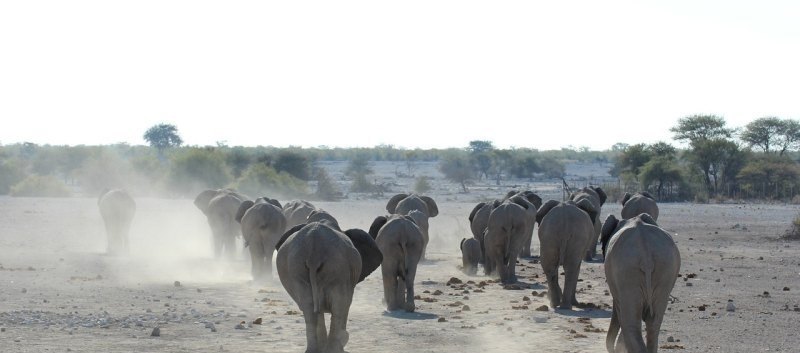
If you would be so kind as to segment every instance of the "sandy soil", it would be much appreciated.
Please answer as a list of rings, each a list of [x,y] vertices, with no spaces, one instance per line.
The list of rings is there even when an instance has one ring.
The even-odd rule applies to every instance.
[[[277,282],[267,285],[252,285],[246,256],[230,261],[216,261],[211,258],[210,234],[204,218],[189,200],[139,199],[131,237],[132,254],[124,259],[104,255],[105,237],[94,198],[45,199],[0,197],[0,345],[2,352],[302,352],[305,346],[304,325],[295,305]],[[484,276],[469,277],[460,273],[459,239],[470,236],[467,219],[474,201],[441,201],[440,216],[431,219],[431,260],[422,264],[416,282],[418,312],[413,314],[389,314],[384,311],[379,270],[357,287],[350,315],[348,351],[358,352],[604,352],[604,338],[610,315],[602,263],[583,263],[578,301],[599,305],[599,309],[577,308],[573,311],[537,311],[546,301],[540,267],[532,260],[522,260],[520,289],[505,289]],[[799,351],[800,343],[796,330],[800,312],[800,244],[773,240],[799,211],[795,205],[713,205],[665,204],[661,206],[661,226],[674,234],[683,256],[682,275],[673,292],[676,301],[669,307],[660,339],[663,351],[712,352]],[[344,228],[367,228],[374,217],[383,213],[384,200],[316,203],[336,216]],[[620,211],[615,204],[603,208],[603,216]],[[732,299],[737,311],[730,313],[724,308]],[[160,328],[160,337],[150,336],[155,326]],[[447,285],[453,276],[464,283]],[[261,325],[249,324],[258,317],[264,319]],[[242,330],[235,327],[244,320]]]

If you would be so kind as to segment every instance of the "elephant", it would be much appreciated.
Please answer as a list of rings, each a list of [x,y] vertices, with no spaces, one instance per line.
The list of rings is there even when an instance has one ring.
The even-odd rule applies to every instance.
[[[111,254],[129,254],[129,232],[132,221],[136,211],[136,204],[134,200],[127,191],[120,189],[114,189],[112,190],[104,190],[98,200],[98,206],[105,225],[107,240],[107,252]]]
[[[540,242],[540,262],[547,281],[549,297],[551,307],[571,310],[573,305],[578,304],[575,295],[582,258],[593,239],[594,229],[592,219],[596,217],[596,211],[591,201],[584,198],[578,202],[571,201],[561,202],[550,200],[537,211],[537,221],[539,225],[538,234]],[[559,266],[563,266],[565,276],[563,293],[559,285]]]
[[[241,228],[237,223],[235,218],[241,204],[250,198],[231,189],[209,190],[202,191],[195,199],[194,203],[206,216],[212,232],[214,254],[215,258],[220,258],[224,252],[229,257],[234,257],[235,251],[235,239],[240,234]]]
[[[254,281],[261,282],[272,279],[272,259],[275,246],[285,231],[286,225],[286,220],[282,212],[280,203],[276,200],[262,197],[253,202],[248,200],[241,203],[235,218],[241,225],[241,231],[245,242],[245,246],[249,249],[251,257],[251,271]]]
[[[528,258],[532,256],[531,251],[531,246],[533,233],[536,222],[536,215],[538,208],[540,208],[542,204],[542,199],[536,194],[529,190],[517,192],[513,190],[506,194],[506,199],[510,200],[526,208],[528,212],[528,222],[525,234],[525,242],[524,242],[519,256]],[[531,208],[526,204],[529,203],[535,207]]]
[[[502,283],[507,284],[516,282],[515,268],[517,259],[525,241],[525,234],[529,226],[529,209],[535,207],[529,204],[529,208],[524,207],[510,200],[506,200],[490,212],[485,238],[486,263],[484,267],[487,275],[493,275],[496,270]]]
[[[290,228],[296,225],[307,223],[307,219],[310,214],[317,209],[313,204],[305,200],[293,200],[288,202],[283,206],[282,210],[287,221],[287,228]]]
[[[470,228],[474,238],[478,240],[480,245],[481,253],[480,263],[485,265],[485,235],[488,224],[489,216],[492,210],[501,204],[502,200],[495,200],[491,202],[482,202],[476,205],[471,212],[468,218],[470,222]]]
[[[460,249],[462,253],[462,264],[464,272],[469,275],[476,275],[478,266],[481,256],[481,251],[480,244],[478,240],[474,238],[463,238],[460,243]]]
[[[414,282],[418,264],[421,259],[424,246],[422,231],[410,216],[399,215],[377,216],[369,230],[375,232],[371,235],[375,240],[383,256],[381,268],[384,290],[384,295],[388,311],[403,309],[408,312],[414,312],[415,308]]]
[[[375,241],[362,230],[353,229],[343,232],[335,229],[322,222],[314,222],[306,224],[296,225],[284,234],[276,245],[277,255],[276,262],[280,282],[303,314],[306,326],[307,348],[305,353],[334,352],[343,352],[349,337],[346,326],[356,284],[360,282],[376,269],[382,261],[382,256]],[[330,332],[326,331],[324,313],[330,313]]]
[[[591,201],[597,214],[592,218],[594,229],[592,240],[593,246],[588,247],[585,257],[585,261],[592,261],[596,253],[597,244],[599,239],[601,227],[600,214],[602,205],[606,202],[607,196],[601,187],[585,187],[576,191],[571,194],[569,200],[576,202],[578,202],[585,199]]]
[[[331,214],[326,211],[320,209],[316,209],[310,213],[307,217],[306,221],[307,223],[318,222],[326,222],[330,226],[337,230],[341,230],[337,220]]]
[[[635,217],[642,213],[648,213],[656,222],[659,214],[659,209],[655,200],[651,194],[645,191],[632,195],[626,192],[621,202],[622,206],[621,215],[622,219],[627,219]]]
[[[439,213],[438,206],[431,197],[414,194],[399,193],[389,199],[386,206],[386,210],[391,214],[407,215],[410,211],[415,210],[422,212],[425,217],[424,222],[417,223],[422,232],[424,241],[422,258],[424,259],[429,241],[429,229],[428,218],[436,217]]]
[[[620,221],[610,214],[603,225],[601,241],[605,260],[604,266],[606,278],[613,301],[612,315],[606,339],[606,349],[611,353],[621,346],[628,352],[657,352],[659,332],[668,303],[669,297],[677,278],[680,269],[681,261],[679,250],[669,233],[660,228],[649,214],[643,213],[635,217]],[[642,336],[641,324],[644,320],[646,328],[646,343]]]

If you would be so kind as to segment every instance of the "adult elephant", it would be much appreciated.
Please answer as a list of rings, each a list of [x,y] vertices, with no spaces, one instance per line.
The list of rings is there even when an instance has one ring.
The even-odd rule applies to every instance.
[[[98,206],[104,222],[107,238],[107,252],[111,254],[129,254],[129,234],[130,228],[136,209],[136,203],[127,191],[120,189],[107,190],[103,191],[98,199]]]
[[[530,190],[520,191],[515,191],[512,190],[506,195],[506,199],[510,200],[526,208],[527,214],[525,237],[525,241],[522,246],[522,249],[519,256],[528,258],[532,256],[531,251],[531,246],[533,233],[536,222],[536,216],[537,210],[542,206],[542,199],[536,194]],[[535,207],[530,207],[531,204]]]
[[[313,222],[306,224],[298,225],[287,231],[276,246],[277,252],[276,263],[281,284],[296,303],[303,314],[306,326],[307,353],[332,352],[343,352],[349,337],[346,327],[355,286],[377,268],[380,264],[381,254],[374,240],[362,230],[353,229],[342,232],[327,225],[323,222]],[[324,313],[330,313],[330,332],[326,331]]]
[[[480,263],[485,265],[485,235],[488,224],[489,216],[494,208],[498,207],[502,202],[502,200],[496,200],[489,202],[482,202],[477,204],[470,213],[468,219],[470,223],[470,228],[474,238],[480,243],[481,253]]]
[[[383,256],[383,260],[381,264],[385,300],[387,304],[387,310],[392,311],[403,309],[412,313],[415,309],[414,283],[418,264],[422,256],[424,245],[422,231],[410,216],[399,215],[377,216],[370,229],[375,240]]]
[[[232,258],[235,256],[235,239],[240,233],[241,228],[235,219],[241,203],[249,199],[249,198],[231,189],[218,189],[216,190],[205,190],[196,197],[194,203],[205,215],[212,232],[213,246],[214,254],[215,258],[220,258],[223,253]]]
[[[423,219],[419,219],[417,224],[422,232],[424,241],[422,258],[425,258],[428,242],[429,244],[429,228],[428,219],[437,216],[439,212],[437,203],[431,197],[414,194],[399,193],[389,199],[386,206],[386,210],[391,214],[408,215],[411,211],[415,210],[420,212],[424,215]]]
[[[576,203],[572,201],[562,202],[551,200],[544,204],[537,212],[537,221],[539,225],[538,234],[540,242],[540,262],[547,281],[549,298],[551,307],[571,310],[572,306],[578,303],[575,294],[583,256],[586,252],[587,247],[592,240],[594,229],[592,219],[597,215],[594,206],[589,200],[584,199]],[[563,266],[565,276],[563,293],[559,285],[559,266]]]
[[[679,251],[670,234],[658,227],[655,221],[650,215],[644,213],[630,219],[619,221],[611,214],[603,225],[601,242],[605,259],[604,265],[606,278],[613,301],[613,311],[606,339],[607,352],[614,353],[616,346],[623,346],[627,352],[657,352],[659,332],[668,303],[669,297],[677,278],[681,260]],[[645,321],[647,338],[642,339],[641,321]]]
[[[261,282],[272,278],[272,262],[273,254],[276,245],[285,231],[286,225],[286,220],[282,212],[280,203],[273,199],[262,197],[253,202],[248,200],[241,203],[235,218],[241,225],[241,230],[245,243],[251,255],[251,271],[254,281]]]
[[[307,218],[313,212],[318,209],[308,201],[304,200],[292,200],[283,205],[282,211],[287,221],[287,228],[290,228],[296,225],[301,224],[308,223]]]
[[[645,191],[643,191],[632,195],[626,192],[621,202],[622,206],[621,215],[622,219],[629,219],[638,216],[639,214],[646,213],[652,217],[654,221],[657,221],[659,214],[659,209],[655,200],[651,194]]]
[[[601,209],[607,198],[607,196],[601,187],[593,187],[589,186],[576,191],[571,194],[569,200],[573,201],[577,203],[583,200],[588,200],[593,206],[596,213],[592,220],[594,229],[591,244],[593,245],[586,249],[585,261],[591,261],[595,256],[601,229],[601,224],[600,215]]]
[[[492,210],[489,217],[485,238],[485,245],[486,257],[485,270],[487,275],[492,275],[497,271],[502,283],[507,284],[516,282],[515,267],[517,258],[525,241],[525,234],[529,226],[528,221],[528,209],[508,199]]]

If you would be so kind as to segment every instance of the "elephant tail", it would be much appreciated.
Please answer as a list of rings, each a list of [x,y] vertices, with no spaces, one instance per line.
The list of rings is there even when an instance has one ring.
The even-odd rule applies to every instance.
[[[320,286],[317,278],[317,274],[322,264],[317,262],[308,261],[306,265],[309,271],[309,280],[312,294],[313,310],[314,313],[321,313],[321,302],[323,298],[322,288]]]
[[[615,352],[615,342],[617,338],[620,328],[619,318],[618,317],[615,303],[612,309],[612,314],[611,319],[606,338],[606,347],[608,352]]]
[[[516,261],[516,252],[512,255],[511,244],[512,244],[511,237],[513,233],[514,235],[515,230],[515,226],[512,224],[509,229],[503,229],[506,233],[506,237],[507,241],[506,240],[504,255],[503,262],[507,267],[510,263],[510,261]]]
[[[642,315],[643,320],[646,320],[654,315],[654,289],[652,283],[652,277],[654,270],[654,264],[651,258],[647,258],[640,263],[640,268],[644,275],[644,287],[642,291],[644,297],[643,302],[644,305]]]
[[[404,261],[402,262],[403,268],[400,269],[400,277],[404,280],[407,278],[408,274],[409,268],[411,268],[411,263],[410,265],[411,260],[408,252],[407,245],[405,241],[401,241],[400,243],[401,253],[403,257]]]

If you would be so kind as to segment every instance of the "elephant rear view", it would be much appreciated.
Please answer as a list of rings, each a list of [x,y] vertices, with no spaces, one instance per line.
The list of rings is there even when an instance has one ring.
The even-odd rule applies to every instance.
[[[486,275],[492,275],[497,270],[502,283],[507,284],[516,282],[515,268],[517,257],[522,249],[528,227],[528,211],[523,207],[513,202],[507,201],[493,209],[489,217],[485,239],[486,261],[485,265]]]
[[[421,230],[424,242],[423,247],[423,253],[422,257],[425,258],[428,243],[430,239],[429,234],[429,227],[428,218],[436,217],[439,213],[438,206],[431,197],[414,194],[405,194],[401,193],[394,196],[387,202],[386,210],[391,214],[404,215],[409,215],[413,211],[419,211],[424,219],[422,221],[418,216],[414,216],[417,221],[417,225]]]
[[[206,190],[202,192],[195,198],[194,203],[206,216],[212,232],[213,248],[215,258],[220,258],[224,251],[231,258],[235,256],[235,240],[240,231],[240,227],[235,218],[240,206],[242,202],[247,200],[247,197],[229,189],[220,189],[218,190]]]
[[[379,262],[362,260],[362,254],[368,254],[373,258],[380,258],[380,252],[371,237],[359,230],[349,230],[344,233],[320,222],[295,226],[285,233],[278,245],[276,262],[281,283],[303,313],[306,325],[307,353],[332,352],[342,352],[349,338],[346,328],[355,285],[377,268]],[[325,326],[325,313],[330,313],[330,332],[328,333]]]
[[[251,255],[251,271],[254,281],[263,281],[271,279],[272,271],[272,260],[276,245],[285,231],[286,225],[286,220],[281,210],[281,205],[274,199],[260,198],[255,202],[247,200],[242,202],[235,217],[240,224],[245,244]]]
[[[570,200],[577,203],[583,200],[587,200],[593,205],[595,213],[592,219],[594,228],[592,236],[591,246],[587,249],[585,256],[585,261],[591,261],[594,257],[596,253],[597,245],[600,236],[601,226],[600,216],[602,205],[606,202],[607,196],[601,187],[584,187],[570,195]]]
[[[613,301],[613,311],[606,339],[607,352],[615,352],[616,345],[624,345],[628,352],[656,352],[658,348],[658,337],[671,290],[673,289],[680,267],[680,254],[671,236],[657,225],[651,216],[645,213],[627,220],[619,221],[612,215],[607,218],[602,230],[601,240],[605,257],[605,275]],[[641,324],[643,320],[646,324],[647,342],[641,336]]]
[[[548,291],[551,307],[571,310],[573,304],[578,304],[575,295],[582,259],[586,252],[587,247],[593,240],[594,225],[592,221],[596,212],[592,203],[587,200],[582,200],[577,203],[571,201],[561,202],[550,200],[541,207],[536,215],[539,226],[538,234],[540,242],[540,262],[545,275],[548,286]],[[563,266],[565,276],[563,294],[559,285],[559,266]]]
[[[107,240],[107,252],[111,254],[127,254],[129,251],[129,231],[136,209],[136,204],[132,197],[124,190],[118,189],[104,191],[98,200],[98,206],[105,225]]]
[[[476,275],[480,259],[482,254],[479,241],[474,238],[463,238],[460,243],[460,249],[462,253],[462,266],[465,273],[469,275]]]
[[[381,266],[386,304],[389,311],[403,309],[412,313],[415,309],[414,296],[414,282],[418,264],[422,256],[424,244],[421,230],[409,216],[391,215],[387,217],[381,216],[376,218],[370,229],[383,256]]]
[[[657,203],[650,193],[646,192],[642,192],[632,195],[626,192],[621,202],[622,206],[621,215],[622,219],[627,219],[635,217],[642,213],[647,213],[652,217],[654,221],[658,221],[659,211]]]

